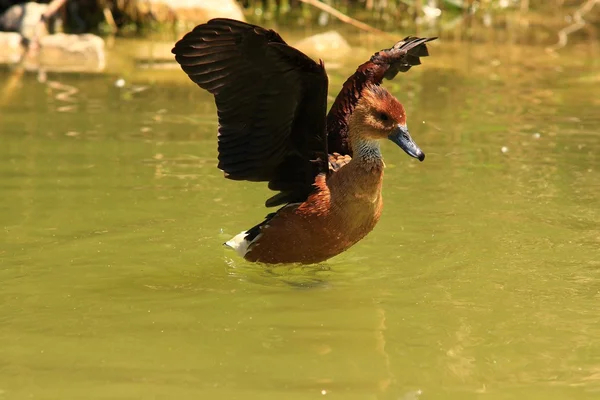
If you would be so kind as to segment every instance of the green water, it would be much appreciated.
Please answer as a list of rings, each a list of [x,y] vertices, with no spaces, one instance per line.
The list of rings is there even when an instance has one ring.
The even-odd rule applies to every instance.
[[[384,214],[374,232],[347,252],[317,267],[268,269],[247,263],[222,247],[222,242],[261,220],[267,211],[262,205],[269,193],[263,184],[226,181],[216,168],[215,109],[210,96],[196,88],[179,70],[163,71],[138,83],[131,72],[124,90],[114,87],[115,76],[51,76],[45,85],[29,75],[17,80],[4,72],[0,128],[0,399],[391,399],[600,399],[600,62],[592,45],[573,46],[552,57],[541,48],[500,45],[461,45],[442,41],[434,45],[424,64],[386,85],[406,104],[412,135],[428,157],[420,164],[389,143],[382,146],[387,165],[384,187]],[[373,47],[340,61],[330,69],[332,94]],[[51,81],[78,89],[65,99]]]

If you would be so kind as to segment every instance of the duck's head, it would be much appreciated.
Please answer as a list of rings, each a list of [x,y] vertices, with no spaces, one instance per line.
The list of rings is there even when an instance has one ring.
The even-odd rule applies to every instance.
[[[405,110],[401,103],[383,87],[376,85],[368,85],[362,91],[362,95],[350,117],[350,127],[349,131],[351,143],[370,143],[377,142],[382,139],[389,139],[395,143],[409,155],[423,162],[425,155],[411,137],[407,128]]]

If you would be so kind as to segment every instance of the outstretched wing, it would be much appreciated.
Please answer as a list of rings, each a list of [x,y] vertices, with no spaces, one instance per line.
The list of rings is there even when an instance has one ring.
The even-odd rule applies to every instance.
[[[336,152],[345,155],[353,155],[348,140],[348,119],[359,100],[364,87],[369,84],[374,84],[378,85],[382,82],[383,78],[392,79],[400,72],[406,72],[413,66],[421,64],[420,57],[429,56],[426,43],[437,38],[427,38],[407,37],[390,48],[382,50],[374,54],[371,59],[358,67],[356,71],[344,84],[327,116],[328,148],[330,153]]]
[[[321,172],[327,172],[326,105],[328,80],[322,63],[318,64],[301,52],[287,45],[276,32],[238,21],[226,19],[213,19],[205,24],[199,25],[177,42],[173,50],[176,60],[192,81],[215,96],[219,123],[218,145],[219,155],[218,167],[224,171],[227,178],[235,180],[268,181],[270,189],[282,191],[266,202],[269,207],[290,202],[304,201],[313,189],[314,177]]]

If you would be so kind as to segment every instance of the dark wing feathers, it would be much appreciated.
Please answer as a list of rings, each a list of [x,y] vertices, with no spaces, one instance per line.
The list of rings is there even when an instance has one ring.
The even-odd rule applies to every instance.
[[[393,79],[398,72],[406,72],[413,66],[421,64],[420,57],[425,57],[429,55],[425,43],[437,39],[435,38],[426,38],[408,37],[397,43],[390,50],[383,50],[377,53],[372,57],[371,61],[385,65],[389,65],[389,67],[383,76],[387,79]],[[397,61],[398,55],[394,52],[403,53],[405,54],[401,56],[401,60]]]
[[[400,72],[407,72],[412,66],[420,65],[420,57],[425,57],[429,55],[426,43],[437,38],[427,38],[407,37],[390,48],[382,50],[374,54],[370,60],[358,67],[356,71],[344,84],[327,116],[328,148],[329,153],[336,153],[352,155],[348,140],[348,119],[359,100],[364,87],[369,84],[380,85],[383,79],[392,79]]]
[[[380,84],[384,78],[391,79],[399,72],[406,72],[413,66],[420,64],[420,58],[428,55],[426,42],[436,39],[408,37],[388,49],[377,52],[347,80],[326,118],[327,78],[323,63],[317,63],[299,51],[289,46],[276,32],[238,21],[226,19],[215,19],[198,26],[176,43],[173,52],[177,61],[192,81],[215,96],[219,122],[218,146],[219,154],[219,168],[223,170],[227,178],[235,180],[268,181],[269,188],[280,192],[265,202],[268,207],[287,203],[304,201],[314,189],[314,177],[320,173],[327,173],[331,159],[334,170],[347,163],[351,154],[347,138],[349,117],[361,96],[362,89],[368,84]],[[328,160],[328,151],[336,156]]]
[[[176,59],[191,80],[215,96],[219,122],[218,148],[219,152],[219,168],[225,172],[227,178],[235,180],[267,181],[272,189],[285,191],[293,187],[294,193],[279,194],[275,205],[298,199],[305,199],[313,189],[314,178],[317,173],[327,171],[325,129],[327,78],[324,67],[297,50],[287,45],[276,32],[234,20],[214,19],[198,26],[179,41],[172,50]],[[321,160],[316,166],[311,160]]]

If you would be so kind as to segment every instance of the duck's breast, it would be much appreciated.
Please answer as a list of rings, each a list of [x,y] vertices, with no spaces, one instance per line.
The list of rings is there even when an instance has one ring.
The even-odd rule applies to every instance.
[[[360,240],[373,229],[379,219],[382,207],[381,189],[382,169],[368,173],[349,169],[342,174],[343,169],[351,167],[350,163],[327,179],[322,175],[318,175],[315,184],[318,188],[304,203],[289,205],[283,208],[261,229],[261,233],[249,248],[245,258],[251,261],[270,263],[314,263],[326,260],[346,250]]]

